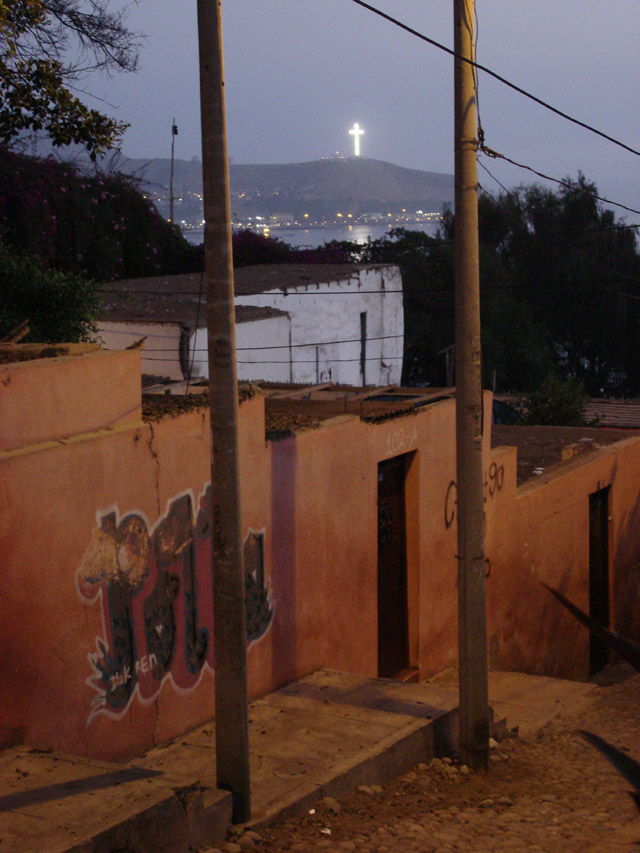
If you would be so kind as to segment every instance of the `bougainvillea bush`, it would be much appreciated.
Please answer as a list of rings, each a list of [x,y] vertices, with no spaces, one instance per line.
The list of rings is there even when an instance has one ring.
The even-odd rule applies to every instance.
[[[118,173],[103,173],[93,167],[59,162],[52,157],[43,159],[0,149],[0,237],[10,251],[26,252],[38,256],[45,267],[85,275],[98,281],[191,271],[198,268],[201,256],[171,224],[162,219],[152,202],[137,188],[135,179]]]

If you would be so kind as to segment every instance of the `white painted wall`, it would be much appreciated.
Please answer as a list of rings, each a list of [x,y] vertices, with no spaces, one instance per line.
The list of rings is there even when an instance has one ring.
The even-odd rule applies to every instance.
[[[235,297],[238,304],[274,307],[287,312],[290,316],[293,365],[291,381],[311,384],[326,381],[355,385],[379,385],[398,384],[401,380],[404,326],[402,284],[399,268],[392,266],[382,266],[356,270],[349,279],[299,287],[286,293],[276,289],[259,294]],[[366,366],[364,378],[361,369],[361,316],[364,311],[367,317]]]
[[[113,322],[105,320],[97,323],[97,340],[106,350],[122,350],[146,336],[141,355],[141,373],[166,377],[174,380],[184,379],[180,363],[180,348],[181,326],[177,323],[164,322],[160,323],[130,322]]]
[[[391,265],[355,270],[350,278],[339,281],[305,285],[284,293],[280,288],[262,293],[236,297],[236,304],[278,308],[288,314],[236,324],[238,379],[289,382],[314,384],[328,381],[358,386],[399,384],[401,380],[404,325],[402,283],[399,268]],[[144,335],[148,337],[142,354],[142,372],[183,380],[179,357],[180,325],[176,323],[119,323],[104,321],[99,324],[99,336],[107,349],[123,349]],[[202,328],[190,336],[190,350],[193,361],[192,378],[208,376],[206,329]],[[361,368],[361,315],[366,311],[366,360],[364,377]]]
[[[252,381],[292,382],[292,372],[290,338],[291,326],[289,317],[284,315],[236,323],[237,374],[239,380]],[[207,347],[207,329],[201,328],[192,336],[190,345],[194,360],[193,377],[208,378]]]

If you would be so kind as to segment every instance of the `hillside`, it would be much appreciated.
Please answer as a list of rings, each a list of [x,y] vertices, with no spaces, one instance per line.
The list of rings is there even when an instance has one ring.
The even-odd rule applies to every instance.
[[[294,164],[272,165],[251,165],[231,164],[230,171],[233,210],[237,215],[270,214],[289,212],[293,214],[331,212],[340,209],[347,213],[357,214],[367,212],[394,212],[403,208],[410,210],[440,211],[444,203],[453,205],[454,189],[454,175],[404,168],[384,161],[365,158],[337,158]],[[169,183],[170,163],[169,159],[155,159],[150,161],[126,160],[122,170],[139,174],[160,196]],[[174,171],[174,188],[177,195],[198,194],[202,192],[201,162],[176,160]]]

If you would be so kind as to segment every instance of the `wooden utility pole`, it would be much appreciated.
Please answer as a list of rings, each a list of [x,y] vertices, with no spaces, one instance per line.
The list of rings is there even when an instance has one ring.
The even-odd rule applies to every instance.
[[[207,308],[209,387],[212,451],[211,494],[211,521],[214,605],[215,685],[217,785],[233,793],[233,822],[238,823],[250,819],[250,792],[245,595],[240,509],[238,434],[238,393],[237,388],[231,223],[223,66],[221,0],[198,0],[198,13],[205,233],[204,237],[207,284]]]
[[[455,296],[457,483],[460,721],[461,760],[473,768],[488,767],[489,730],[484,541],[482,426],[483,411],[482,396],[477,191],[477,135],[475,69],[459,57],[474,58],[474,0],[454,0],[455,58]]]
[[[170,178],[170,220],[173,225],[174,221],[174,195],[173,188],[174,166],[175,137],[178,135],[178,129],[175,123],[175,116],[172,122],[172,134],[171,155]]]

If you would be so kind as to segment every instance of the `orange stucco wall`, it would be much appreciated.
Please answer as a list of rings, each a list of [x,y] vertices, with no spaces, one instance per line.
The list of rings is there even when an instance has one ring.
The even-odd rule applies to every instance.
[[[113,427],[140,419],[141,397],[140,352],[118,352],[108,353],[99,351],[86,354],[4,364],[0,364],[0,451],[35,445],[40,442],[55,440],[102,428]]]
[[[79,754],[121,759],[168,740],[213,716],[212,584],[205,507],[210,470],[208,413],[203,409],[145,424],[131,404],[132,386],[139,381],[139,353],[97,354],[91,364],[92,384],[67,385],[66,424],[80,424],[80,430],[60,438],[32,426],[36,441],[0,451],[0,638],[3,697],[0,707],[0,743],[23,742]],[[250,695],[259,696],[322,665],[369,675],[377,675],[378,462],[406,453],[406,518],[410,664],[426,675],[452,664],[457,658],[455,403],[447,399],[409,415],[373,425],[345,416],[271,444],[264,439],[264,399],[258,395],[240,404],[242,523],[248,542],[264,549],[264,578],[253,578],[255,632],[248,651]],[[638,593],[640,440],[633,439],[578,459],[560,472],[516,489],[516,454],[513,448],[489,449],[489,395],[485,407],[485,491],[489,657],[494,666],[565,676],[584,675],[588,664],[588,639],[540,585],[541,579],[557,587],[583,607],[588,603],[588,494],[610,484],[611,616],[620,630],[637,633],[640,627],[633,603]],[[53,359],[45,370],[50,389],[69,369],[67,359]],[[128,406],[135,416],[97,429],[96,410],[105,421]],[[52,412],[53,400],[40,388],[43,410]],[[112,383],[112,356],[118,355],[119,383]],[[100,388],[111,396],[110,410],[101,409]]]
[[[556,472],[541,476],[516,490],[512,487],[489,528],[491,538],[492,572],[487,584],[490,659],[493,666],[561,677],[580,678],[589,674],[589,635],[541,586],[542,581],[558,589],[582,609],[589,612],[589,495],[609,487],[608,551],[609,560],[610,624],[622,633],[638,639],[640,624],[637,604],[640,585],[638,562],[640,554],[640,439],[631,438],[578,459]]]

